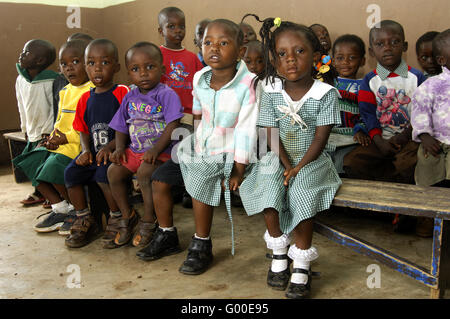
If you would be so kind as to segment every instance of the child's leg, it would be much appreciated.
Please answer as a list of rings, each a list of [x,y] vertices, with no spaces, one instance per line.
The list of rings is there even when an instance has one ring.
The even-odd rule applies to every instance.
[[[293,272],[291,276],[290,284],[285,296],[289,298],[298,299],[307,297],[309,295],[311,282],[311,273],[310,266],[311,262],[317,258],[318,254],[316,248],[312,246],[312,240],[314,220],[310,218],[299,223],[293,231],[295,244],[289,248],[288,255],[293,261]]]
[[[192,198],[194,211],[196,232],[193,237],[189,246],[187,257],[179,269],[180,273],[191,275],[197,275],[205,272],[213,260],[212,247],[212,242],[209,236],[211,228],[213,216],[213,206],[208,205]]]
[[[208,205],[197,200],[193,198],[193,206],[196,232],[195,236],[201,238],[209,238],[213,217],[213,206]]]
[[[155,217],[153,201],[151,177],[153,173],[159,165],[153,165],[143,161],[140,166],[137,172],[138,183],[141,190],[144,204],[144,213],[142,218],[143,222],[148,222],[155,223]]]
[[[157,181],[152,181],[152,192],[153,196],[156,200],[154,202],[154,207],[159,226],[165,228],[173,227],[173,200],[171,191],[172,185],[163,182]]]
[[[281,232],[278,212],[272,208],[264,209],[264,217],[267,228],[264,238],[266,242],[267,248],[272,250],[272,255],[268,254],[267,256],[272,259],[271,267],[268,272],[267,280],[267,284],[273,288],[279,290],[285,290],[289,281],[290,272],[287,253],[289,244],[289,237]]]
[[[112,164],[109,166],[107,174],[108,174],[109,187],[104,187],[108,185],[99,186],[101,187],[107,201],[112,211],[117,211],[113,209],[118,207],[122,214],[123,218],[129,219],[131,214],[131,208],[128,199],[128,180],[132,175],[133,173],[125,167],[120,165]],[[110,200],[112,196],[113,200]]]
[[[35,188],[52,204],[56,204],[62,201],[62,199],[58,191],[54,188],[52,184],[46,182],[42,182]]]

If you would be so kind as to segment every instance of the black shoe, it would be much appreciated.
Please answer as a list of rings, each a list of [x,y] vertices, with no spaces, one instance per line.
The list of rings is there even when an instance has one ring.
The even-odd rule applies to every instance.
[[[308,280],[306,284],[298,284],[291,282],[290,281],[289,286],[285,295],[287,298],[294,299],[301,299],[308,298],[310,294],[311,286],[311,282],[312,276],[318,276],[321,274],[317,272],[312,272],[309,268],[309,270],[298,268],[294,268],[292,272],[295,273],[302,273],[308,275]]]
[[[186,192],[184,192],[182,200],[182,206],[185,208],[190,208],[194,207],[192,205],[192,199],[190,195]]]
[[[291,272],[290,271],[290,263],[291,261],[286,254],[282,255],[278,255],[266,254],[266,257],[272,259],[284,260],[287,259],[288,261],[288,267],[284,271],[278,272],[273,272],[270,267],[268,272],[267,279],[267,284],[271,287],[276,290],[285,290],[288,285],[290,277]]]
[[[158,227],[157,228],[149,244],[144,248],[137,252],[137,256],[141,259],[145,261],[155,260],[160,258],[166,256],[174,254],[181,252],[176,228],[172,231],[165,231]]]
[[[212,262],[213,258],[212,251],[212,243],[211,239],[207,240],[198,239],[194,237],[192,240],[188,249],[188,254],[186,259],[179,269],[179,272],[189,275],[197,275],[202,273],[206,271],[209,266]]]
[[[231,204],[234,207],[243,207],[243,205],[240,196],[236,194],[232,191],[230,194]]]
[[[37,218],[38,220],[41,216],[48,215],[45,219],[41,221],[34,226],[34,230],[37,232],[50,232],[54,231],[59,230],[62,225],[63,225],[65,220],[68,215],[67,214],[59,213],[53,212],[55,211],[51,211],[49,212],[41,215]]]

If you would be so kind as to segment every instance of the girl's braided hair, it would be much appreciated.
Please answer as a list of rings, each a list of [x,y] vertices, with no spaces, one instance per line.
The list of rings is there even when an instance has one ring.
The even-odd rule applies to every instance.
[[[275,26],[274,22],[275,18],[268,18],[261,20],[256,14],[247,14],[242,18],[241,23],[247,16],[253,16],[257,21],[262,23],[261,29],[259,31],[263,48],[265,67],[263,71],[257,77],[254,82],[254,86],[256,87],[258,82],[266,79],[266,85],[268,81],[273,84],[277,78],[284,82],[284,80],[278,73],[270,58],[275,59],[277,55],[275,45],[275,41],[278,35],[287,30],[298,31],[302,33],[310,44],[314,52],[320,52],[321,56],[327,54],[321,45],[319,40],[312,30],[308,26],[287,21],[282,21],[280,25],[275,30],[271,31],[271,29]],[[330,70],[322,75],[323,81],[333,86],[336,78],[336,70],[330,64]],[[313,78],[316,78],[318,71],[312,66],[311,74]],[[313,61],[316,63],[320,61]]]

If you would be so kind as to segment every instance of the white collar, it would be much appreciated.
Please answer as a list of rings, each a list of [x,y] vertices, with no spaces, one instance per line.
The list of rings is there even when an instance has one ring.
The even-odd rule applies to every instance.
[[[301,99],[307,101],[308,98],[312,98],[316,100],[320,100],[326,93],[332,89],[336,91],[340,98],[339,92],[336,88],[328,84],[318,80],[314,80],[313,84],[306,94]],[[279,78],[275,78],[275,81],[273,85],[269,81],[266,85],[266,80],[261,81],[263,88],[264,92],[269,93],[281,93],[284,91],[283,87],[282,82]]]

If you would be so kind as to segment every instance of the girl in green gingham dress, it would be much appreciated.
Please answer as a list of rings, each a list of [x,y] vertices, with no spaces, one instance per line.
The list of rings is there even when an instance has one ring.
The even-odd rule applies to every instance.
[[[266,55],[275,57],[273,64],[274,68],[269,67],[264,77],[260,76],[264,89],[261,97],[259,118],[257,125],[267,128],[268,144],[271,150],[255,165],[240,187],[241,199],[248,215],[263,212],[267,228],[264,238],[268,248],[273,250],[272,254],[267,256],[273,259],[267,278],[268,285],[276,289],[283,290],[289,285],[286,295],[289,298],[304,298],[309,294],[311,282],[310,262],[318,257],[317,249],[312,245],[313,219],[317,212],[328,209],[341,183],[330,156],[324,151],[332,126],[341,122],[337,106],[338,94],[336,89],[330,85],[313,78],[312,62],[320,57],[320,43],[309,28],[289,22],[283,22],[273,31],[269,30],[275,25],[273,19],[265,19],[260,33],[264,40]],[[291,276],[288,257],[293,260],[293,272]],[[289,248],[291,232],[294,242]],[[275,133],[279,131],[279,138]]]

